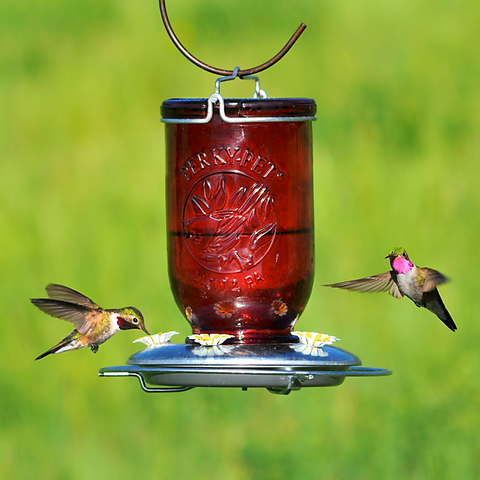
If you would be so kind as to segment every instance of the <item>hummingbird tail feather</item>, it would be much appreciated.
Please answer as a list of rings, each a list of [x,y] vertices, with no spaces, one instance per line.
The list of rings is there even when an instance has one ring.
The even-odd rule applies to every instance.
[[[41,359],[48,355],[56,353],[60,353],[61,351],[65,351],[72,350],[80,348],[84,345],[77,341],[76,341],[80,335],[76,330],[70,333],[70,334],[57,344],[42,354],[38,356],[35,360]]]
[[[51,354],[58,353],[56,352],[62,348],[63,347],[69,342],[66,342],[63,341],[48,350],[42,354],[38,356],[35,360],[38,360],[43,358]]]
[[[445,310],[447,317],[446,319],[441,319],[446,326],[451,330],[454,332],[457,330],[456,324],[455,323],[447,310]]]
[[[455,332],[458,329],[453,319],[446,308],[439,294],[437,289],[424,293],[424,306],[438,317],[451,331]]]
[[[437,314],[438,318],[452,331],[454,332],[458,329],[453,319],[445,307],[444,307],[443,311],[441,315]]]
[[[54,348],[53,350],[54,346],[52,349],[50,349],[42,354],[35,358],[35,360],[39,360],[51,354],[55,353]]]

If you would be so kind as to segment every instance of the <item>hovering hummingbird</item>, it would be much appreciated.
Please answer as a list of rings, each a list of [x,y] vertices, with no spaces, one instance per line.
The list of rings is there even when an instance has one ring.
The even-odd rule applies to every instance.
[[[436,315],[450,330],[455,331],[457,327],[445,306],[436,287],[447,281],[446,277],[434,269],[418,267],[411,262],[406,251],[402,248],[395,248],[384,258],[389,258],[392,270],[388,272],[356,280],[349,281],[326,285],[330,287],[341,288],[361,292],[381,292],[389,290],[389,294],[399,299],[406,296],[414,302],[416,306],[426,308]]]
[[[71,322],[76,327],[71,333],[56,345],[36,358],[36,361],[50,354],[74,350],[89,346],[94,354],[98,351],[99,346],[120,330],[141,329],[148,335],[141,312],[133,306],[119,309],[103,309],[90,299],[78,292],[65,286],[54,284],[49,284],[46,289],[49,298],[31,299],[31,302],[41,310],[51,316]]]

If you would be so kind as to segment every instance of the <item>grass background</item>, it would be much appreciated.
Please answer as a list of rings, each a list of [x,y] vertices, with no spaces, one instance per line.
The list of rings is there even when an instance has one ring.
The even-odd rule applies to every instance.
[[[335,389],[303,389],[286,397],[270,395],[266,390],[197,389],[183,394],[146,395],[134,380],[97,378],[101,366],[120,365],[137,349],[134,331],[115,336],[93,356],[87,349],[34,362],[34,358],[69,332],[69,326],[39,313],[27,299],[42,296],[47,282],[63,283],[84,292],[106,308],[133,304],[143,311],[150,331],[179,330],[184,337],[190,333],[170,294],[166,270],[163,128],[159,121],[159,104],[170,97],[207,97],[214,89],[214,77],[193,66],[179,54],[165,33],[155,1],[111,0],[49,0],[33,3],[3,0],[0,5],[0,264],[1,353],[0,376],[0,477],[6,479],[171,478],[224,479],[476,479],[480,477],[479,288],[480,134],[480,4],[473,0],[404,0],[333,0],[319,1],[249,0],[168,2],[171,21],[182,42],[200,59],[224,68],[256,66],[275,54],[302,21],[309,26],[292,51],[276,66],[261,74],[262,86],[271,97],[304,96],[316,99],[319,119],[314,125],[316,232],[316,281],[310,303],[297,328],[326,332],[342,338],[340,346],[360,356],[364,365],[391,368],[395,374],[389,378],[350,379]],[[384,256],[395,246],[405,246],[414,262],[440,270],[454,280],[440,291],[460,330],[453,334],[429,312],[385,295],[362,295],[321,288],[321,284],[379,273],[389,268]],[[251,83],[238,81],[221,88],[225,96],[251,96]]]

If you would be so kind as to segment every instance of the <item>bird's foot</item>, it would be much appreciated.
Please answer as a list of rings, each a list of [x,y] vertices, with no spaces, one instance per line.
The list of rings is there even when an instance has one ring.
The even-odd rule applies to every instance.
[[[100,347],[96,344],[92,344],[91,347],[90,347],[93,353],[97,353],[97,352],[99,348]]]

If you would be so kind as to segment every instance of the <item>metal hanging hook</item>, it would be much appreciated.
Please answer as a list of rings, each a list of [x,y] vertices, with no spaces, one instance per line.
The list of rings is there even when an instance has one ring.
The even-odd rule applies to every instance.
[[[159,3],[162,19],[168,34],[175,45],[186,58],[199,67],[211,73],[224,76],[233,74],[235,70],[226,70],[217,68],[209,65],[201,61],[191,54],[181,43],[175,34],[171,25],[166,11],[165,0],[159,0]],[[276,55],[266,62],[256,67],[238,71],[237,75],[241,78],[247,75],[258,73],[268,68],[278,62],[291,48],[305,29],[306,26],[303,22],[297,29],[290,39],[286,44]]]

